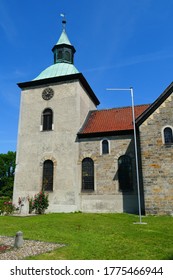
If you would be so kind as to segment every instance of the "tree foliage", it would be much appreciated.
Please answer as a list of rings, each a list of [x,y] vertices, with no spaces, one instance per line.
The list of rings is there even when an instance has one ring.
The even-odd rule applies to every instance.
[[[7,154],[0,154],[0,197],[3,196],[7,196],[11,198],[12,198],[13,190],[14,176],[15,168],[15,164],[16,152],[9,151]]]

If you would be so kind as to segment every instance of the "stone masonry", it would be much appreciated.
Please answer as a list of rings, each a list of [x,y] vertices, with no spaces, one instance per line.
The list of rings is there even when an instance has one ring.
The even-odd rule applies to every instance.
[[[94,193],[81,192],[81,211],[94,212],[126,212],[135,213],[138,211],[137,196],[136,184],[135,165],[134,148],[133,139],[133,135],[123,135],[119,136],[110,136],[105,139],[109,140],[110,153],[103,155],[101,151],[101,141],[106,138],[103,137],[100,137],[80,139],[79,142],[80,146],[79,151],[79,165],[81,171],[81,164],[82,160],[86,157],[92,158],[94,162],[95,174],[95,188]],[[127,155],[132,158],[133,172],[133,191],[125,193],[123,193],[119,190],[118,173],[118,158],[123,155]],[[81,174],[80,176],[80,182],[81,180]]]
[[[163,130],[166,126],[173,128],[173,97],[172,95],[162,103],[162,104],[140,127],[141,150],[142,162],[142,167],[144,190],[145,208],[146,214],[167,214],[172,215],[173,213],[173,151],[173,144],[164,144]]]

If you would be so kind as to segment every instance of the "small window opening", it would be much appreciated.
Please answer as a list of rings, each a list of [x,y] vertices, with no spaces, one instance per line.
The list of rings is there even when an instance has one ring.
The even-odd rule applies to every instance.
[[[45,109],[43,112],[43,131],[47,131],[52,130],[53,118],[53,113],[51,109]]]
[[[103,140],[102,143],[102,154],[109,154],[109,144],[108,140]]]
[[[170,127],[166,127],[164,130],[164,140],[165,144],[169,144],[173,143],[173,138],[172,129]]]

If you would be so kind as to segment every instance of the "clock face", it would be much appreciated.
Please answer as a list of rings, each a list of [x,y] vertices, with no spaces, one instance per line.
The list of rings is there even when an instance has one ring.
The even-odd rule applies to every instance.
[[[48,100],[52,98],[54,94],[54,92],[52,88],[48,88],[44,89],[42,93],[42,97],[44,100]]]

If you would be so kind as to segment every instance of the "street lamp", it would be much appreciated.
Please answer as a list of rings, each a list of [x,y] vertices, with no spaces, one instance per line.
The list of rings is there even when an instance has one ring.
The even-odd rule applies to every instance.
[[[138,159],[137,144],[136,129],[135,122],[135,118],[134,103],[134,99],[133,88],[131,87],[129,88],[109,88],[105,90],[114,91],[130,91],[131,95],[132,109],[133,128],[134,128],[134,146],[135,154],[136,170],[137,187],[138,198],[138,202],[139,218],[139,224],[144,224],[142,223],[141,206],[140,192],[139,175],[139,168]]]

